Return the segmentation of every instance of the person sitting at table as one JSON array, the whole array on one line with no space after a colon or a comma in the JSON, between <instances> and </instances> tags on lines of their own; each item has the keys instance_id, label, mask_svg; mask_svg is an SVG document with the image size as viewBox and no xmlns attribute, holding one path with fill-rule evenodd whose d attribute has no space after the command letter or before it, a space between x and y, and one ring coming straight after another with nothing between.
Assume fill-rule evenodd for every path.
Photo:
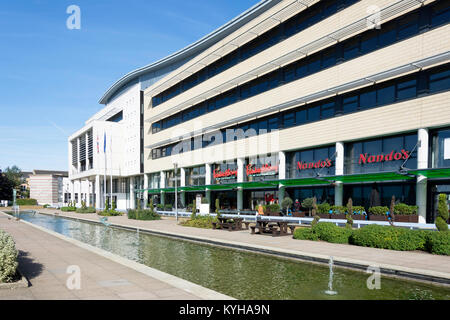
<instances>
[{"instance_id":1,"label":"person sitting at table","mask_svg":"<svg viewBox=\"0 0 450 320\"><path fill-rule=\"evenodd\" d=\"M296 199L294 205L294 210L295 212L299 212L301 207L301 205L298 199Z\"/></svg>"}]
</instances>

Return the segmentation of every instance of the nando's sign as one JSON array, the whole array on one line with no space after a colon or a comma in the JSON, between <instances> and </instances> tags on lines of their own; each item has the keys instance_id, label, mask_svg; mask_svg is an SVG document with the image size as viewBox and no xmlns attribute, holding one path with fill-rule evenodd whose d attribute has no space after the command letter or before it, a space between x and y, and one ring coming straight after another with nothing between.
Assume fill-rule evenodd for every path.
<instances>
[{"instance_id":1,"label":"nando's sign","mask_svg":"<svg viewBox=\"0 0 450 320\"><path fill-rule=\"evenodd\" d=\"M361 154L360 153L359 160L359 164L365 164L376 163L394 161L403 160L407 160L410 156L410 151L409 151L402 149L398 153L393 150L389 153L385 154L371 155L367 153Z\"/></svg>"},{"instance_id":2,"label":"nando's sign","mask_svg":"<svg viewBox=\"0 0 450 320\"><path fill-rule=\"evenodd\" d=\"M297 162L297 166L298 170L315 169L323 168L326 167L328 168L332 166L333 164L331 160L327 158L325 160L321 160L314 162L307 162L299 161Z\"/></svg>"}]
</instances>

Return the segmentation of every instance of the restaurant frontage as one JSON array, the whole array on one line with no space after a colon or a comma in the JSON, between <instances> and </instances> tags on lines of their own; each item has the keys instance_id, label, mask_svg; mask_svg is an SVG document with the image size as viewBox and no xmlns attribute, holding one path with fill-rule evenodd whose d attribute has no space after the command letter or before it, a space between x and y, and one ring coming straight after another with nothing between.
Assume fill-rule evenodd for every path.
<instances>
[{"instance_id":1,"label":"restaurant frontage","mask_svg":"<svg viewBox=\"0 0 450 320\"><path fill-rule=\"evenodd\" d=\"M177 178L179 197L179 207L185 207L191 204L199 195L208 199L211 211L215 211L215 203L218 198L221 210L244 213L255 212L258 205L280 203L285 196L301 203L306 198L316 197L318 203L326 202L332 205L345 205L350 197L354 206L362 206L367 210L373 206L389 206L394 195L397 203L419 206L422 201L427 204L421 222L433 222L436 216L437 198L440 193L446 193L450 201L450 128L427 132L425 137L417 131L394 135L322 146L315 148L296 150L233 160L183 169L175 179L173 172L165 172L166 188L153 188L146 191L155 199L160 199L160 203L174 203L174 182ZM425 152L427 163L419 169L419 160L423 161ZM426 138L428 143L418 142Z\"/></svg>"}]
</instances>

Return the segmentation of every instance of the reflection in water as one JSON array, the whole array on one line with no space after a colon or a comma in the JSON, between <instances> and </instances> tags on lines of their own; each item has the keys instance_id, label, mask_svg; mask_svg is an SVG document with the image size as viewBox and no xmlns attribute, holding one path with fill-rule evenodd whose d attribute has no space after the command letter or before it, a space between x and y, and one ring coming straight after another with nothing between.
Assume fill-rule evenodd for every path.
<instances>
[{"instance_id":1,"label":"reflection in water","mask_svg":"<svg viewBox=\"0 0 450 320\"><path fill-rule=\"evenodd\" d=\"M328 266L319 265L288 260L247 252L243 252L157 236L66 219L59 217L51 217L39 214L34 215L21 214L21 218L54 231L170 274L239 299L403 299L450 299L450 289L395 279L382 278L382 290L369 290L366 285L368 274L340 269L334 269L333 289L339 293L331 297L324 293L328 286L329 274Z\"/></svg>"}]
</instances>

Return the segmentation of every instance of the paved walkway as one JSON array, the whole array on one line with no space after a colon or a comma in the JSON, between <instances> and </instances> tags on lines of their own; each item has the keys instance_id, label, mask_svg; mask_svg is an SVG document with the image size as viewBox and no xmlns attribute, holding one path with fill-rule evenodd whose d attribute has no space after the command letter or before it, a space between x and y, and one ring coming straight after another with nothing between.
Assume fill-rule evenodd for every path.
<instances>
[{"instance_id":1,"label":"paved walkway","mask_svg":"<svg viewBox=\"0 0 450 320\"><path fill-rule=\"evenodd\" d=\"M411 252L380 249L312 241L294 240L291 236L275 237L259 235L251 235L249 231L235 231L231 232L220 230L194 228L177 225L174 218L164 218L158 221L146 221L130 220L125 215L117 217L108 217L108 221L114 224L131 226L156 231L206 239L227 243L240 244L280 251L296 253L300 255L334 257L335 260L364 262L368 265L389 266L401 271L413 271L417 273L437 276L450 279L450 256L433 255L426 252L418 251ZM58 215L98 221L100 217L94 214L59 213ZM41 212L54 213L55 209L42 209Z\"/></svg>"},{"instance_id":2,"label":"paved walkway","mask_svg":"<svg viewBox=\"0 0 450 320\"><path fill-rule=\"evenodd\" d=\"M135 270L47 233L25 223L11 219L0 213L0 228L12 235L19 251L19 268L32 285L27 288L7 289L0 289L0 300L7 299L36 299L40 300L65 299L88 299L92 300L103 299L129 299L136 300L140 299L195 300L202 298L185 290ZM81 290L69 290L66 285L67 278L71 275L66 272L69 265L76 265L80 267L81 273ZM184 280L179 280L185 284Z\"/></svg>"}]
</instances>

